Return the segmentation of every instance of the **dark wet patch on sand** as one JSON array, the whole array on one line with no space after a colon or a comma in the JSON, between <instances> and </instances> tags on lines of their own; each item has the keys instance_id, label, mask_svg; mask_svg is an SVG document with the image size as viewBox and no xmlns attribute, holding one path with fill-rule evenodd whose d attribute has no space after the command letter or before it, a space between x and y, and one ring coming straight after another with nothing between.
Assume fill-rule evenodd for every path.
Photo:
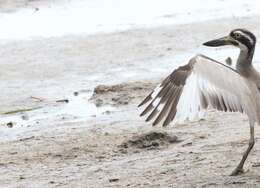
<instances>
[{"instance_id":1,"label":"dark wet patch on sand","mask_svg":"<svg viewBox=\"0 0 260 188\"><path fill-rule=\"evenodd\" d=\"M137 136L134 136L128 140L124 141L122 144L117 147L119 147L121 152L124 153L126 153L130 151L136 152L142 150L150 150L163 148L168 146L168 145L180 142L180 141L176 135L172 135L168 133L164 132L157 132L151 131L153 132L144 133Z\"/></svg>"}]
</instances>

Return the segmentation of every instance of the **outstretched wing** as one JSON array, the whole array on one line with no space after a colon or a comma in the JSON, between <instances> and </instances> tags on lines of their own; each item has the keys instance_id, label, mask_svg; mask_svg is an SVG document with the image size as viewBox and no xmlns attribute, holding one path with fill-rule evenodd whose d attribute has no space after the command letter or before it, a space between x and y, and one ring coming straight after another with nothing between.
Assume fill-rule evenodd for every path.
<instances>
[{"instance_id":1,"label":"outstretched wing","mask_svg":"<svg viewBox=\"0 0 260 188\"><path fill-rule=\"evenodd\" d=\"M243 113L245 109L242 98L250 94L250 89L249 89L245 79L235 70L228 66L202 55L198 55L189 61L189 63L176 69L141 102L139 106L147 105L143 112L139 116L148 115L146 121L149 121L155 118L153 125L155 125L162 121L163 121L163 126L167 126L171 121L176 120L176 121L191 120L199 116L201 112L208 108L214 108L221 111L239 112Z\"/></svg>"}]
</instances>

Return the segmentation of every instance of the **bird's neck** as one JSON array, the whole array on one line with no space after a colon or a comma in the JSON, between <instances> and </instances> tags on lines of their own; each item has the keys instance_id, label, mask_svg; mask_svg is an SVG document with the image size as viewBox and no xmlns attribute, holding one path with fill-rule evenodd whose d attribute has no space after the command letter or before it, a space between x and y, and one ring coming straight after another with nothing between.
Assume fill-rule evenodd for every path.
<instances>
[{"instance_id":1,"label":"bird's neck","mask_svg":"<svg viewBox=\"0 0 260 188\"><path fill-rule=\"evenodd\" d=\"M252 65L252 61L254 53L255 47L252 47L250 50L246 49L240 49L240 53L237 61L237 68L243 68L250 67Z\"/></svg>"}]
</instances>

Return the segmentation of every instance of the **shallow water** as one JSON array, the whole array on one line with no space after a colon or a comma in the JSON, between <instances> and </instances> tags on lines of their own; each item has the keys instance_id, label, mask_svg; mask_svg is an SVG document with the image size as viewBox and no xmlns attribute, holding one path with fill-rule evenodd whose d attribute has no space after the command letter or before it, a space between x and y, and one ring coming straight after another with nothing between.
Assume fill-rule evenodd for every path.
<instances>
[{"instance_id":1,"label":"shallow water","mask_svg":"<svg viewBox=\"0 0 260 188\"><path fill-rule=\"evenodd\" d=\"M52 126L53 121L58 121L61 123L65 123L80 122L85 121L91 118L97 118L101 116L108 111L112 112L116 110L114 107L108 106L97 107L96 105L92 103L88 100L92 94L92 91L87 93L81 93L77 96L72 96L68 97L69 103L63 103L59 104L54 102L47 105L46 104L37 109L31 111L12 114L6 115L0 115L0 122L1 129L0 136L2 140L16 138L20 135L29 130L40 129L44 129ZM7 123L12 123L12 126L8 128ZM50 120L52 123L49 123Z\"/></svg>"}]
</instances>

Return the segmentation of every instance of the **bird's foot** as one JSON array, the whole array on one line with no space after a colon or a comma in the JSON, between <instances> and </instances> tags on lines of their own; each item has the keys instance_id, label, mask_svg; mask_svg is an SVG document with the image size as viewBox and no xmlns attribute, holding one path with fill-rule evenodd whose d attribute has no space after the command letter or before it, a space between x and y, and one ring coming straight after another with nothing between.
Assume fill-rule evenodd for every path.
<instances>
[{"instance_id":1,"label":"bird's foot","mask_svg":"<svg viewBox=\"0 0 260 188\"><path fill-rule=\"evenodd\" d=\"M237 166L237 168L233 170L233 172L229 175L232 176L236 176L244 173L244 172L243 168L238 168Z\"/></svg>"}]
</instances>

